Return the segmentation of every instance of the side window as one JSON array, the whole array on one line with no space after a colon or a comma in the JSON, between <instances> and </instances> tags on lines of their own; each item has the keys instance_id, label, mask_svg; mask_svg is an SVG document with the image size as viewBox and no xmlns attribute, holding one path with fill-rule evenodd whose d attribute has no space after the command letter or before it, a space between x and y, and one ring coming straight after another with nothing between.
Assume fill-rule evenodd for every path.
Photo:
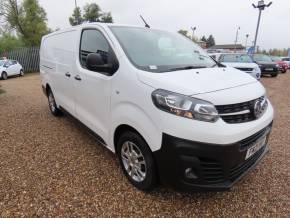
<instances>
[{"instance_id":1,"label":"side window","mask_svg":"<svg viewBox=\"0 0 290 218\"><path fill-rule=\"evenodd\" d=\"M216 61L220 62L224 62L224 55L222 55L218 58L220 59Z\"/></svg>"},{"instance_id":2,"label":"side window","mask_svg":"<svg viewBox=\"0 0 290 218\"><path fill-rule=\"evenodd\" d=\"M82 67L86 68L86 59L88 55L92 53L96 53L100 54L105 64L108 64L108 56L110 47L107 41L101 32L97 30L89 29L88 30L84 30L82 33L80 49L80 62L82 66Z\"/></svg>"}]
</instances>

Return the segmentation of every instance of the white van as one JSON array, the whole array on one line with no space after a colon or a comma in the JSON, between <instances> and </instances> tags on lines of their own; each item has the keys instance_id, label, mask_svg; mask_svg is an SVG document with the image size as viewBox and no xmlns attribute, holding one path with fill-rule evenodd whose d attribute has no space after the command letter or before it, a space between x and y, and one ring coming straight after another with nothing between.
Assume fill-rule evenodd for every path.
<instances>
[{"instance_id":1,"label":"white van","mask_svg":"<svg viewBox=\"0 0 290 218\"><path fill-rule=\"evenodd\" d=\"M90 23L53 33L43 37L40 54L40 68L44 93L48 96L49 107L53 115L57 116L64 112L69 113L92 131L102 144L118 155L123 170L128 179L133 185L142 190L150 190L160 182L167 183L184 190L226 190L256 165L268 150L267 143L273 120L273 109L268 99L264 88L259 81L233 68L223 68L194 43L181 35L160 30L131 26L95 23Z\"/></svg>"}]
</instances>

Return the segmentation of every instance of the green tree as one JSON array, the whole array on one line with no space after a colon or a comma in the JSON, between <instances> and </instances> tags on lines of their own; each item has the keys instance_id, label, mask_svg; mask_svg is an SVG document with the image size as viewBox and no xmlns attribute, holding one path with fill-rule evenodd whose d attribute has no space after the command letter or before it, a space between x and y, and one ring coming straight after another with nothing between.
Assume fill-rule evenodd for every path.
<instances>
[{"instance_id":1,"label":"green tree","mask_svg":"<svg viewBox=\"0 0 290 218\"><path fill-rule=\"evenodd\" d=\"M210 35L206 41L207 43L207 48L211 47L215 45L215 40L213 36L214 35Z\"/></svg>"},{"instance_id":2,"label":"green tree","mask_svg":"<svg viewBox=\"0 0 290 218\"><path fill-rule=\"evenodd\" d=\"M73 26L80 24L84 21L83 20L80 7L76 7L78 8L75 8L73 13L71 17L69 19L70 24Z\"/></svg>"},{"instance_id":3,"label":"green tree","mask_svg":"<svg viewBox=\"0 0 290 218\"><path fill-rule=\"evenodd\" d=\"M202 36L201 41L206 42L207 42L207 40L205 36Z\"/></svg>"},{"instance_id":4,"label":"green tree","mask_svg":"<svg viewBox=\"0 0 290 218\"><path fill-rule=\"evenodd\" d=\"M17 37L12 35L9 33L3 33L0 37L0 53L18 48L25 46L24 45L23 41Z\"/></svg>"},{"instance_id":5,"label":"green tree","mask_svg":"<svg viewBox=\"0 0 290 218\"><path fill-rule=\"evenodd\" d=\"M72 15L69 19L70 24L73 26L80 24L85 21L90 22L100 22L113 23L113 18L110 12L103 12L98 4L94 3L88 3L84 6L83 11L83 15L82 17L81 9L79 8L74 9L74 11Z\"/></svg>"},{"instance_id":6,"label":"green tree","mask_svg":"<svg viewBox=\"0 0 290 218\"><path fill-rule=\"evenodd\" d=\"M89 22L95 22L99 21L100 18L102 14L100 7L95 3L89 3L91 4L86 4L84 7L84 20L88 21Z\"/></svg>"},{"instance_id":7,"label":"green tree","mask_svg":"<svg viewBox=\"0 0 290 218\"><path fill-rule=\"evenodd\" d=\"M113 18L111 14L111 12L107 12L109 13L103 13L100 19L101 22L108 23L113 23Z\"/></svg>"},{"instance_id":8,"label":"green tree","mask_svg":"<svg viewBox=\"0 0 290 218\"><path fill-rule=\"evenodd\" d=\"M41 41L42 36L46 34L50 31L47 25L46 11L39 5L38 0L24 0L20 2L19 0L2 0L0 4L0 8L2 16L4 17L4 21L10 29L15 29L19 36L27 46L39 46Z\"/></svg>"}]
</instances>

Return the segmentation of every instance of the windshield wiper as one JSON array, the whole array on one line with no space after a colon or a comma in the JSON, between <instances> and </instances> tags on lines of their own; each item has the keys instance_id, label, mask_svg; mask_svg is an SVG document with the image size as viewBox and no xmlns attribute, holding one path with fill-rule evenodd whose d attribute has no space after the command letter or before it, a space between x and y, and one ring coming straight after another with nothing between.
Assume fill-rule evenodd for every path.
<instances>
[{"instance_id":1,"label":"windshield wiper","mask_svg":"<svg viewBox=\"0 0 290 218\"><path fill-rule=\"evenodd\" d=\"M182 67L172 68L168 69L168 71L172 71L187 70L194 69L207 68L204 66L192 66L191 65Z\"/></svg>"}]
</instances>

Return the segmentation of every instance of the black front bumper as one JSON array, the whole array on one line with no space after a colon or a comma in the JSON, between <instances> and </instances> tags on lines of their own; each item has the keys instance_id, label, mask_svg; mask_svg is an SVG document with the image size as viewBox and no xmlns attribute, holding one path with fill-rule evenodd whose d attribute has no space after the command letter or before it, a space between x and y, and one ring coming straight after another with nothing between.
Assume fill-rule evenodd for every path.
<instances>
[{"instance_id":1,"label":"black front bumper","mask_svg":"<svg viewBox=\"0 0 290 218\"><path fill-rule=\"evenodd\" d=\"M272 124L252 136L234 144L222 145L208 144L181 139L165 134L163 136L162 146L160 150L153 153L158 167L158 172L162 183L170 185L180 190L187 191L222 191L230 188L259 162L269 150L267 144ZM252 156L246 160L245 159L247 151L253 144L265 134L267 135L267 141L263 148L258 151ZM195 174L186 175L185 171L189 169Z\"/></svg>"},{"instance_id":2,"label":"black front bumper","mask_svg":"<svg viewBox=\"0 0 290 218\"><path fill-rule=\"evenodd\" d=\"M262 66L260 67L261 73L262 74L272 74L270 75L274 74L277 74L279 72L279 68L278 68L275 66L269 66L265 65L267 66ZM268 70L268 69L272 69L273 70Z\"/></svg>"}]
</instances>

